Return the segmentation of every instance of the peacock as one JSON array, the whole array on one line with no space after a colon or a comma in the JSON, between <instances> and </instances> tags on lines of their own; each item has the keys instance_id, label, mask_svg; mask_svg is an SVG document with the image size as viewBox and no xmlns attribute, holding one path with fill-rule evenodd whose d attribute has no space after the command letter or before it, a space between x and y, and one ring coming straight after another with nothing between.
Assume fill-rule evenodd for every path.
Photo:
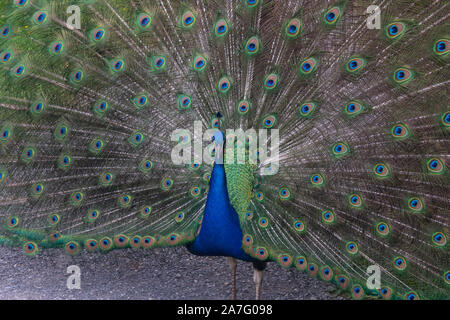
<instances>
[{"instance_id":1,"label":"peacock","mask_svg":"<svg viewBox=\"0 0 450 320\"><path fill-rule=\"evenodd\" d=\"M0 245L22 248L26 255L35 256L47 248L60 248L71 255L125 248L144 249L159 247L185 246L193 255L227 257L232 277L231 298L236 298L236 260L253 263L257 299L261 296L263 273L266 263L273 262L334 284L339 292L354 299L450 299L449 233L450 217L449 161L450 157L449 56L449 2L436 0L313 0L151 0L0 0Z\"/></svg>"}]
</instances>

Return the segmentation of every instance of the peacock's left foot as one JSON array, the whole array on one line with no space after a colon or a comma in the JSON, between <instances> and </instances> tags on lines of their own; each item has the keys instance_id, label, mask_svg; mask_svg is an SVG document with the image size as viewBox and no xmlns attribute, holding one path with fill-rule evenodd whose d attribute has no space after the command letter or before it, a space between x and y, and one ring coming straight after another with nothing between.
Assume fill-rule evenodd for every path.
<instances>
[{"instance_id":1,"label":"peacock's left foot","mask_svg":"<svg viewBox=\"0 0 450 320\"><path fill-rule=\"evenodd\" d=\"M260 299L261 295L262 287L263 271L258 269L254 268L254 272L253 279L256 286L256 294L255 299L258 300Z\"/></svg>"},{"instance_id":2,"label":"peacock's left foot","mask_svg":"<svg viewBox=\"0 0 450 320\"><path fill-rule=\"evenodd\" d=\"M266 262L254 262L253 265L254 269L254 273L253 278L256 288L256 294L255 299L258 300L260 299L262 291L263 272L266 266Z\"/></svg>"},{"instance_id":3,"label":"peacock's left foot","mask_svg":"<svg viewBox=\"0 0 450 320\"><path fill-rule=\"evenodd\" d=\"M227 261L230 267L232 275L232 286L230 298L232 300L236 300L236 273L237 263L236 259L235 259L231 257L227 257Z\"/></svg>"}]
</instances>

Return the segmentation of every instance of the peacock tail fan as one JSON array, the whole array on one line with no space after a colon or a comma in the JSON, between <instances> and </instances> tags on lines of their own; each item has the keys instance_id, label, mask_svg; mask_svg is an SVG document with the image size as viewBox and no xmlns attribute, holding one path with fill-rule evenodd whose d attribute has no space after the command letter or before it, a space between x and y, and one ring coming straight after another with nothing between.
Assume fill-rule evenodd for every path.
<instances>
[{"instance_id":1,"label":"peacock tail fan","mask_svg":"<svg viewBox=\"0 0 450 320\"><path fill-rule=\"evenodd\" d=\"M47 0L1 0L0 19L0 244L20 246L30 256L48 247L63 247L70 255L85 250L106 252L113 249L184 245L193 241L200 229L214 158L214 145L204 139L200 158L191 156L202 136L194 130L196 121L204 128L235 129L226 135L226 158L244 153L243 163L225 163L229 199L238 214L243 234L242 249L256 259L273 261L332 283L356 299L372 296L388 299L436 299L449 297L449 149L450 110L448 103L449 4L441 1L377 1L381 15L380 29L367 27L368 8L373 1L295 1L255 0L199 1ZM381 270L380 285L370 286L368 270L375 266ZM71 25L67 17L78 12L81 26ZM268 145L261 145L261 132L268 132ZM184 161L174 161L180 150Z\"/></svg>"}]
</instances>

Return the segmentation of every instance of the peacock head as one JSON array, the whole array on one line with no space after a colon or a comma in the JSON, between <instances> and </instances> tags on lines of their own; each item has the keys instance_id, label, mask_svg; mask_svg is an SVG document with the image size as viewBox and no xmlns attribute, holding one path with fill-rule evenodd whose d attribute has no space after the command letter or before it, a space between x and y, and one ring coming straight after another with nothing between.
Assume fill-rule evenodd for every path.
<instances>
[{"instance_id":1,"label":"peacock head","mask_svg":"<svg viewBox=\"0 0 450 320\"><path fill-rule=\"evenodd\" d=\"M225 140L225 136L223 132L219 130L214 134L214 135L212 139L213 143L214 143L215 155L216 156L215 161L218 164L223 164L223 153Z\"/></svg>"}]
</instances>

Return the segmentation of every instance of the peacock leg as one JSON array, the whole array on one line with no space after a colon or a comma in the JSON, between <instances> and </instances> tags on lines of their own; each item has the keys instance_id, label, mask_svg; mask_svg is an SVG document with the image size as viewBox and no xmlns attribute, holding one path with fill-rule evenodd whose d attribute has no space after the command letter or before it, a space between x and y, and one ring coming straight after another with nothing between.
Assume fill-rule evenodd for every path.
<instances>
[{"instance_id":1,"label":"peacock leg","mask_svg":"<svg viewBox=\"0 0 450 320\"><path fill-rule=\"evenodd\" d=\"M258 269L254 268L254 272L253 279L256 286L256 300L259 300L261 296L262 286L263 275L263 271Z\"/></svg>"},{"instance_id":2,"label":"peacock leg","mask_svg":"<svg viewBox=\"0 0 450 320\"><path fill-rule=\"evenodd\" d=\"M236 300L236 273L237 263L236 259L231 257L227 257L227 261L230 267L232 275L232 284L231 295L230 299L232 300Z\"/></svg>"},{"instance_id":3,"label":"peacock leg","mask_svg":"<svg viewBox=\"0 0 450 320\"><path fill-rule=\"evenodd\" d=\"M256 300L259 300L261 296L262 288L263 272L266 267L266 262L259 261L257 262L253 262L254 272L253 278L256 288Z\"/></svg>"}]
</instances>

